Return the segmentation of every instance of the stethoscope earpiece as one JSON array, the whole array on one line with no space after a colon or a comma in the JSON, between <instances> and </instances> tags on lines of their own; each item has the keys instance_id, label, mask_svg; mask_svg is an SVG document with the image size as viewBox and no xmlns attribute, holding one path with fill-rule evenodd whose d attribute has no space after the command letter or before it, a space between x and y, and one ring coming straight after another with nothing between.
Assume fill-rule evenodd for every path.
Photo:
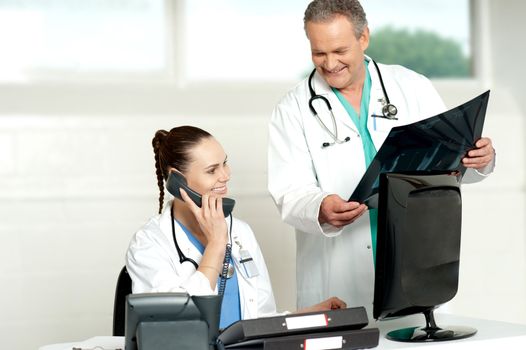
<instances>
[{"instance_id":1,"label":"stethoscope earpiece","mask_svg":"<svg viewBox=\"0 0 526 350\"><path fill-rule=\"evenodd\" d=\"M325 148L331 146L335 144L335 142L329 143L331 142L325 142L322 144L322 148ZM339 143L344 143L350 141L351 138L348 136L341 142Z\"/></svg>"}]
</instances>

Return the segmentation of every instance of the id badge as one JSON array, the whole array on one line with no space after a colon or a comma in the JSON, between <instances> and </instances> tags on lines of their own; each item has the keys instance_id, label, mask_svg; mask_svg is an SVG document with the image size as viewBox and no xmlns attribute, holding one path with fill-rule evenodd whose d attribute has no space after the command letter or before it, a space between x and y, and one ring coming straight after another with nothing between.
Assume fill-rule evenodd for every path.
<instances>
[{"instance_id":1,"label":"id badge","mask_svg":"<svg viewBox=\"0 0 526 350\"><path fill-rule=\"evenodd\" d=\"M258 276L259 274L257 267L253 259L248 251L244 249L240 249L240 264L245 273L245 274L248 278L252 278Z\"/></svg>"}]
</instances>

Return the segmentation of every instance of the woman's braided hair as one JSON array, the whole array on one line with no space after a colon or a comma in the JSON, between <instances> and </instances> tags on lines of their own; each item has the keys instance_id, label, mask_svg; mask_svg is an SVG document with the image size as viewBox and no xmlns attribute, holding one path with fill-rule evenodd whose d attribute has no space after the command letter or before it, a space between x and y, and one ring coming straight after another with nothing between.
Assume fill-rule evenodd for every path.
<instances>
[{"instance_id":1,"label":"woman's braided hair","mask_svg":"<svg viewBox=\"0 0 526 350\"><path fill-rule=\"evenodd\" d=\"M160 191L159 200L159 213L161 213L164 203L164 183L167 179L169 174L169 168L174 168L182 172L185 172L190 161L190 150L205 138L211 137L211 134L199 128L191 126L182 126L171 129L169 132L165 130L158 130L152 140L152 144L154 151L156 173L158 186Z\"/></svg>"}]
</instances>

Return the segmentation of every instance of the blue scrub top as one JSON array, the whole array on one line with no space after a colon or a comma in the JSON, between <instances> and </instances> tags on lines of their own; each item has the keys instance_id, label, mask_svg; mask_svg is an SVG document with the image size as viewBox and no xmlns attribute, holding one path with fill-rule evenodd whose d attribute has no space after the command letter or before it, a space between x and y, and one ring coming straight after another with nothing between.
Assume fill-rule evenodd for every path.
<instances>
[{"instance_id":1,"label":"blue scrub top","mask_svg":"<svg viewBox=\"0 0 526 350\"><path fill-rule=\"evenodd\" d=\"M226 283L221 308L219 329L223 329L235 322L239 321L241 317L240 296L239 291L238 278L236 269L234 269L234 273L232 277L227 280ZM199 250L201 254L204 254L205 247L195 237L183 224L176 220L177 222L186 234L193 245ZM221 279L218 278L218 285ZM230 263L233 264L232 257Z\"/></svg>"},{"instance_id":2,"label":"blue scrub top","mask_svg":"<svg viewBox=\"0 0 526 350\"><path fill-rule=\"evenodd\" d=\"M371 83L371 78L368 69L368 61L364 60L366 76L364 82L360 107L360 115L358 115L354 108L338 90L332 87L332 89L347 112L358 130L362 143L364 154L366 168L368 167L374 158L377 152L373 142L369 131L367 127L368 117L368 112L370 99ZM378 209L369 209L369 214L371 231L371 235L373 254L373 262L376 262L376 244L378 217Z\"/></svg>"}]
</instances>

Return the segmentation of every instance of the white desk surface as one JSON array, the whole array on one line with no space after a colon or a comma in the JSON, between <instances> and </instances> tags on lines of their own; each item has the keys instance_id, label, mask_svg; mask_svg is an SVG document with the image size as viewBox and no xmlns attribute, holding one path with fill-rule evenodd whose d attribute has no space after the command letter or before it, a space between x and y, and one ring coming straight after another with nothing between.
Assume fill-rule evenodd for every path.
<instances>
[{"instance_id":1,"label":"white desk surface","mask_svg":"<svg viewBox=\"0 0 526 350\"><path fill-rule=\"evenodd\" d=\"M102 336L96 336L86 340L68 343L53 344L40 347L39 350L71 350L74 348L78 348L84 350L90 349L91 350L114 350L119 349L124 350L124 337Z\"/></svg>"},{"instance_id":2,"label":"white desk surface","mask_svg":"<svg viewBox=\"0 0 526 350\"><path fill-rule=\"evenodd\" d=\"M451 341L443 341L439 342L413 343L397 342L386 339L385 335L390 331L402 328L411 327L421 327L425 326L425 319L423 314L409 316L398 319L386 321L374 321L370 322L368 327L375 327L380 329L380 337L378 349L404 349L419 350L423 349L438 350L455 350L460 349L465 350L478 349L476 350L494 349L499 348L500 350L509 349L526 349L526 325L515 324L502 322L469 318L446 314L442 314L436 313L435 320L438 327L447 328L447 326L462 326L471 327L477 329L477 333L473 337Z\"/></svg>"},{"instance_id":3,"label":"white desk surface","mask_svg":"<svg viewBox=\"0 0 526 350\"><path fill-rule=\"evenodd\" d=\"M435 319L438 327L454 326L466 326L478 329L476 334L472 337L460 340L430 343L408 343L391 341L385 338L385 334L392 330L416 326L421 327L425 325L424 315L415 315L394 320L384 321L371 321L368 327L375 327L380 329L380 339L378 349L445 350L475 350L497 349L501 350L512 349L526 349L526 325L522 325L502 322L469 318L445 314L436 314ZM124 337L99 336L82 341L42 346L38 350L70 350L74 347L84 350L107 350L124 349Z\"/></svg>"}]
</instances>

